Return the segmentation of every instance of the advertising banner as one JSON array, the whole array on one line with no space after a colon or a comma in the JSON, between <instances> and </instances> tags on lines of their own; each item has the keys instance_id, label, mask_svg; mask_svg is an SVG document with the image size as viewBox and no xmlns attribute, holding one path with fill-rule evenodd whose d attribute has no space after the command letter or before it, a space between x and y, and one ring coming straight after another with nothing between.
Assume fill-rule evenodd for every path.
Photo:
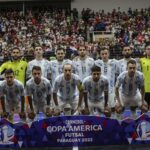
<instances>
[{"instance_id":1,"label":"advertising banner","mask_svg":"<svg viewBox=\"0 0 150 150\"><path fill-rule=\"evenodd\" d=\"M25 123L21 122L17 123L12 123L5 119L0 120L0 148L17 148L40 147L60 147L87 146L113 145L126 144L150 144L150 117L146 115L143 115L135 120L128 118L121 121L114 119L107 118L98 116L68 116L52 117L31 122Z\"/></svg>"}]
</instances>

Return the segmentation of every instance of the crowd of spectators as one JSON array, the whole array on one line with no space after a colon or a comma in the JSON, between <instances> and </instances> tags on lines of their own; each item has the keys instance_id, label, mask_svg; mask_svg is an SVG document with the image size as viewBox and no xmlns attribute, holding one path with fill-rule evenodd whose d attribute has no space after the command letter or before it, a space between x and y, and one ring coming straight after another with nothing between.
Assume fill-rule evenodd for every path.
<instances>
[{"instance_id":1,"label":"crowd of spectators","mask_svg":"<svg viewBox=\"0 0 150 150\"><path fill-rule=\"evenodd\" d=\"M149 57L149 46L145 47L146 44L150 42L150 9L132 10L131 8L126 12L121 12L120 8L107 13L103 10L95 12L88 8L79 13L76 8L72 10L66 9L52 9L48 9L26 10L25 12L19 11L8 11L0 13L0 55L1 69L1 74L11 66L14 72L11 72L15 78L20 77L25 81L25 77L29 78L33 76L32 67L36 65L40 67L34 72L40 76L45 73L48 79L54 81L53 90L53 99L57 109L58 105L57 98L58 90L63 91L61 96L66 100L70 99L70 94L74 93L73 98L77 95L75 90L77 86L80 93L78 107L81 108L82 96L82 84L79 78L82 78L84 84L84 79L91 73L91 69L94 64L96 59L98 60L99 68L95 68L93 72L97 72L95 81L97 82L100 76L102 65L105 75L106 71L109 75L114 71L113 77L108 76L110 83L108 84L113 86L117 75L128 68L127 62L131 57L131 53L133 57L143 57L144 53ZM95 31L109 33L113 34L113 39L109 40L108 38L102 38L95 42L91 37L91 33ZM96 94L91 95L97 100L102 96L96 98L93 96L99 94L97 85L93 85L93 90ZM139 63L140 59L130 61L133 66L136 72L136 63ZM107 106L108 98L108 87L106 87L105 103L105 107ZM76 85L72 81L72 69L79 77L74 76ZM71 61L65 59L65 58L74 60L69 64L64 65L64 61ZM141 81L141 88L144 84L143 76L139 74ZM143 65L147 64L146 68L149 68L149 64L148 60L144 60ZM27 96L27 102L28 100L32 110L31 98ZM38 89L36 95L37 93L42 99L43 90L40 95ZM111 58L120 59L119 66L117 61ZM113 89L111 94L114 100L114 89ZM120 67L126 69L119 72ZM144 105L144 99L142 99L142 105L137 105L140 106ZM145 73L149 74L149 69L147 69ZM46 97L50 100L50 93ZM53 59L57 59L50 62L46 59L52 60ZM130 90L131 88L138 85L131 85ZM2 102L3 112L5 109ZM50 78L52 74L55 78ZM2 81L1 86L6 81ZM40 82L36 82L38 87ZM120 99L118 95L118 100L120 104ZM49 100L46 105L50 105ZM110 55L111 62L109 60L109 53ZM108 85L107 80L104 84ZM142 98L145 96L142 92ZM125 57L120 60L121 56ZM113 65L115 69L111 69ZM111 81L112 77L113 79L113 84ZM71 87L71 86L73 86L73 93ZM85 88L83 92L87 92ZM114 109L114 105L110 107ZM93 78L90 82L93 81L95 76ZM92 57L92 58L86 56L88 55ZM21 52L21 58L19 57ZM62 76L65 74L66 72L66 76ZM63 83L63 79L66 78ZM138 83L138 81L132 83ZM43 53L45 58L43 58ZM61 87L64 89L59 89ZM4 97L2 97L3 101ZM24 101L23 97L22 101ZM76 102L75 106L77 106ZM5 78L6 80L6 73ZM86 100L85 101L86 106Z\"/></svg>"},{"instance_id":2,"label":"crowd of spectators","mask_svg":"<svg viewBox=\"0 0 150 150\"><path fill-rule=\"evenodd\" d=\"M50 58L51 56L55 56L55 51L58 45L60 45L66 49L66 57L71 58L72 54L77 55L77 49L79 44L85 43L87 47L87 50L91 56L95 59L97 58L97 52L99 48L102 43L98 42L93 42L92 39L88 39L87 33L95 31L109 31L113 33L115 38L112 42L105 41L104 45L110 46L111 53L111 57L115 57L119 58L121 54L121 49L124 44L129 44L133 48L133 52L134 56L139 57L143 55L143 51L146 42L149 42L150 38L150 8L146 8L139 10L132 10L131 8L126 12L121 12L120 8L115 9L111 12L106 13L104 10L97 12L92 11L92 10L88 8L82 10L81 14L75 9L71 10L67 9L45 9L44 11L39 9L33 11L28 9L24 14L22 11L9 11L0 13L0 61L1 63L9 59L10 51L11 47L17 46L22 49L22 54L28 61L34 58L33 53L35 42L39 42L43 48L45 52L45 57Z\"/></svg>"}]
</instances>

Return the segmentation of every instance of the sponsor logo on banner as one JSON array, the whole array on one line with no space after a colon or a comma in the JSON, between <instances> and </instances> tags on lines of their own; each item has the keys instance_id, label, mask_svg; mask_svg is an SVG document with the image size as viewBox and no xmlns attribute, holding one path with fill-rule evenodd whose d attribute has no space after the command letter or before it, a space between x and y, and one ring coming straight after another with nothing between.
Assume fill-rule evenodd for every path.
<instances>
[{"instance_id":1,"label":"sponsor logo on banner","mask_svg":"<svg viewBox=\"0 0 150 150\"><path fill-rule=\"evenodd\" d=\"M145 121L141 121L138 125L136 129L137 135L136 141L137 140L142 140L140 141L150 140L150 122L143 120Z\"/></svg>"},{"instance_id":2,"label":"sponsor logo on banner","mask_svg":"<svg viewBox=\"0 0 150 150\"><path fill-rule=\"evenodd\" d=\"M5 145L14 144L12 141L12 140L14 136L14 130L11 126L7 125L3 125L1 126L0 127L0 145Z\"/></svg>"},{"instance_id":3,"label":"sponsor logo on banner","mask_svg":"<svg viewBox=\"0 0 150 150\"><path fill-rule=\"evenodd\" d=\"M64 146L72 146L76 145L81 146L88 146L86 145L92 146L106 144L118 144L122 142L123 140L123 143L127 143L127 139L123 136L122 135L122 129L118 121L116 120L106 118L97 116L64 116L60 117L53 117L48 119L42 120L38 122L34 122L31 127L32 132L36 132L37 133L33 135L32 139L36 142L37 146L44 146L44 144L47 144L47 146L55 147L55 146L59 147ZM43 140L43 143L39 142Z\"/></svg>"},{"instance_id":4,"label":"sponsor logo on banner","mask_svg":"<svg viewBox=\"0 0 150 150\"><path fill-rule=\"evenodd\" d=\"M65 124L62 126L63 125L57 126L53 126L55 125L49 126L47 128L47 132L51 133L49 134L60 132L64 132L64 136L61 136L63 137L57 139L58 144L59 143L74 142L92 142L93 140L93 138L89 138L85 137L85 132L97 132L102 131L102 126L100 124L96 125L92 124L85 124L85 121L83 120L65 120Z\"/></svg>"}]
</instances>

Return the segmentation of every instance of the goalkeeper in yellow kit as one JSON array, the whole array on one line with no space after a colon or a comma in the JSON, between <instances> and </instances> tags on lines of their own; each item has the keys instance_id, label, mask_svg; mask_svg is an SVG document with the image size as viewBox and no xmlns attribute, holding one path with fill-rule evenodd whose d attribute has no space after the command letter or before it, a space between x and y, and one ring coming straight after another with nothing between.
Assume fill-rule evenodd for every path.
<instances>
[{"instance_id":1,"label":"goalkeeper in yellow kit","mask_svg":"<svg viewBox=\"0 0 150 150\"><path fill-rule=\"evenodd\" d=\"M6 69L12 69L14 71L15 75L15 79L20 80L18 81L22 82L23 85L25 85L25 77L27 66L27 62L23 60L21 60L21 51L18 47L14 47L13 49L12 47L11 54L11 60L4 63L0 66L0 73L2 74L4 73Z\"/></svg>"},{"instance_id":2,"label":"goalkeeper in yellow kit","mask_svg":"<svg viewBox=\"0 0 150 150\"><path fill-rule=\"evenodd\" d=\"M145 47L145 52L146 56L140 59L142 72L143 72L145 81L144 85L145 89L145 100L148 104L150 108L150 43L147 43Z\"/></svg>"}]
</instances>

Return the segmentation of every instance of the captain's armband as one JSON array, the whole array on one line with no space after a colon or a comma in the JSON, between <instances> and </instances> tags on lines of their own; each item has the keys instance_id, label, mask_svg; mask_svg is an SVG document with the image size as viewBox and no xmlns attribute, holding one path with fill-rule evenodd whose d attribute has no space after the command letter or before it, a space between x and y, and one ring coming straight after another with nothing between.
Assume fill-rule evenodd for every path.
<instances>
[{"instance_id":1,"label":"captain's armband","mask_svg":"<svg viewBox=\"0 0 150 150\"><path fill-rule=\"evenodd\" d=\"M83 85L80 83L78 86L78 90L81 91L83 90Z\"/></svg>"}]
</instances>

